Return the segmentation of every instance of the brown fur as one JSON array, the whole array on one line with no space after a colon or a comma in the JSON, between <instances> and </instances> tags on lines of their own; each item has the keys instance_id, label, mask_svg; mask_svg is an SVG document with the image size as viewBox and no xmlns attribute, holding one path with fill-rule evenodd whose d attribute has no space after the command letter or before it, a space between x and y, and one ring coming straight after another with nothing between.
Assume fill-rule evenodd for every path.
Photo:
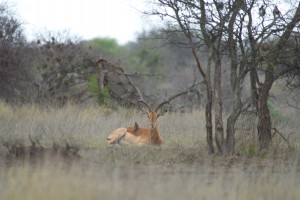
<instances>
[{"instance_id":1,"label":"brown fur","mask_svg":"<svg viewBox=\"0 0 300 200\"><path fill-rule=\"evenodd\" d=\"M147 128L140 128L136 122L134 127L120 128L117 129L110 133L107 139L108 144L119 144L122 142L129 144L142 145L153 144L157 145L161 145L163 141L159 130L157 126L157 117L158 117L157 113L153 111L149 113L149 127Z\"/></svg>"}]
</instances>

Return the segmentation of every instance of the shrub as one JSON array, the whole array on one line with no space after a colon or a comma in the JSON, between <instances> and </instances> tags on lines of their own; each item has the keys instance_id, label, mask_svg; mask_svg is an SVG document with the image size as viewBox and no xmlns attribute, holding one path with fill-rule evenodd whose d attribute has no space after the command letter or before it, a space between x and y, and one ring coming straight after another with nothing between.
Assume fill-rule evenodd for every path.
<instances>
[{"instance_id":1,"label":"shrub","mask_svg":"<svg viewBox=\"0 0 300 200\"><path fill-rule=\"evenodd\" d=\"M100 91L98 83L97 75L95 74L91 76L88 82L88 88L89 92L93 94L97 98L97 102L101 105L108 106L110 105L110 101L111 97L110 94L110 90L108 86L105 86L102 91Z\"/></svg>"},{"instance_id":2,"label":"shrub","mask_svg":"<svg viewBox=\"0 0 300 200\"><path fill-rule=\"evenodd\" d=\"M268 102L268 107L270 115L272 119L275 119L279 117L279 111L278 110L274 108L273 104L270 102Z\"/></svg>"}]
</instances>

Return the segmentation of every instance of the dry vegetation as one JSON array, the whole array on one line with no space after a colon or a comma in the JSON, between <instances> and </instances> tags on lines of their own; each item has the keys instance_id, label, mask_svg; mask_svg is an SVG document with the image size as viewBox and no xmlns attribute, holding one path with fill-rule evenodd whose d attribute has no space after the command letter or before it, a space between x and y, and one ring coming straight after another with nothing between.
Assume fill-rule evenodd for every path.
<instances>
[{"instance_id":1,"label":"dry vegetation","mask_svg":"<svg viewBox=\"0 0 300 200\"><path fill-rule=\"evenodd\" d=\"M204 113L200 111L189 113L170 113L158 120L165 143L162 147L147 146L142 148L125 146L108 147L106 143L106 137L110 131L118 127L133 125L136 120L142 126L146 126L146 118L135 110L125 110L113 111L108 109L96 107L82 108L70 105L59 109L28 106L14 108L2 103L0 103L0 134L1 138L0 157L0 199L132 199L264 199L299 199L300 195L299 186L300 182L299 139L299 126L296 120L277 120L276 124L280 125L280 130L289 140L292 149L288 148L286 142L276 133L273 139L273 148L268 152L259 152L256 147L256 140L253 125L249 124L249 118L240 119L237 136L237 153L233 155L221 156L207 154L205 136ZM12 149L18 149L25 154L22 158L14 151L9 152L8 146Z\"/></svg>"}]
</instances>

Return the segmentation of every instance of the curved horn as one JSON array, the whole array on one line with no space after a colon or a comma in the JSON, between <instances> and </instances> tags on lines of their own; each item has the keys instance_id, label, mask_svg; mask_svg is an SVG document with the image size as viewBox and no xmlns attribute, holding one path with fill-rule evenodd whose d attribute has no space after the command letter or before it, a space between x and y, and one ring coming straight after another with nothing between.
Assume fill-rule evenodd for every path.
<instances>
[{"instance_id":1,"label":"curved horn","mask_svg":"<svg viewBox=\"0 0 300 200\"><path fill-rule=\"evenodd\" d=\"M165 101L158 105L156 109L155 110L156 113L159 109L160 108L165 104L169 103L169 99L168 101Z\"/></svg>"},{"instance_id":2,"label":"curved horn","mask_svg":"<svg viewBox=\"0 0 300 200\"><path fill-rule=\"evenodd\" d=\"M143 104L148 108L148 112L151 112L151 107L148 105L150 104L148 104L144 101L143 100L139 100L138 103L142 103ZM148 113L144 111L140 106L139 104L138 106L139 108L142 112L146 113Z\"/></svg>"}]
</instances>

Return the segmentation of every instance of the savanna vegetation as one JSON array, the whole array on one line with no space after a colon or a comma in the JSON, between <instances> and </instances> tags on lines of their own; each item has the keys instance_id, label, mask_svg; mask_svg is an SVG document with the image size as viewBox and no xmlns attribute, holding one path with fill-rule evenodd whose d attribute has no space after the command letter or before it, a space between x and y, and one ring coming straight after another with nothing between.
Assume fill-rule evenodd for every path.
<instances>
[{"instance_id":1,"label":"savanna vegetation","mask_svg":"<svg viewBox=\"0 0 300 200\"><path fill-rule=\"evenodd\" d=\"M261 152L257 146L255 127L248 123L249 118L241 119L238 124L237 145L237 154L231 155L208 155L205 137L205 111L194 111L190 113L172 113L160 118L159 125L165 142L161 147L153 146L138 147L132 146L126 146L108 147L106 143L107 133L120 126L134 125L135 120L139 121L139 125L146 126L146 119L139 111L123 109L116 112L107 108L91 107L86 108L70 105L60 108L41 108L34 106L22 106L17 109L1 103L1 137L5 145L1 146L0 195L1 199L97 199L101 198L110 199L139 199L167 199L171 198L178 199L220 198L225 199L297 199L299 195L299 137L297 133L298 126L296 121L290 120L278 122L282 132L290 133L289 141L290 149L278 134L273 135L273 148L267 152Z\"/></svg>"},{"instance_id":2,"label":"savanna vegetation","mask_svg":"<svg viewBox=\"0 0 300 200\"><path fill-rule=\"evenodd\" d=\"M144 13L149 16L160 17L162 23L160 27L140 34L137 40L121 46L113 38L97 38L86 41L64 32L39 34L33 41L28 41L23 33L22 25L11 5L5 1L0 4L0 199L247 199L299 199L300 168L299 101L299 44L300 4L296 1L278 3L276 8L273 1L239 0L235 1L147 0L149 10ZM169 111L158 119L158 126L164 141L161 146L149 145L140 147L128 145L107 146L106 137L115 128L132 126L137 122L140 127L146 127L148 118L138 108L138 101L142 99L153 107L167 100L164 110Z\"/></svg>"}]
</instances>

